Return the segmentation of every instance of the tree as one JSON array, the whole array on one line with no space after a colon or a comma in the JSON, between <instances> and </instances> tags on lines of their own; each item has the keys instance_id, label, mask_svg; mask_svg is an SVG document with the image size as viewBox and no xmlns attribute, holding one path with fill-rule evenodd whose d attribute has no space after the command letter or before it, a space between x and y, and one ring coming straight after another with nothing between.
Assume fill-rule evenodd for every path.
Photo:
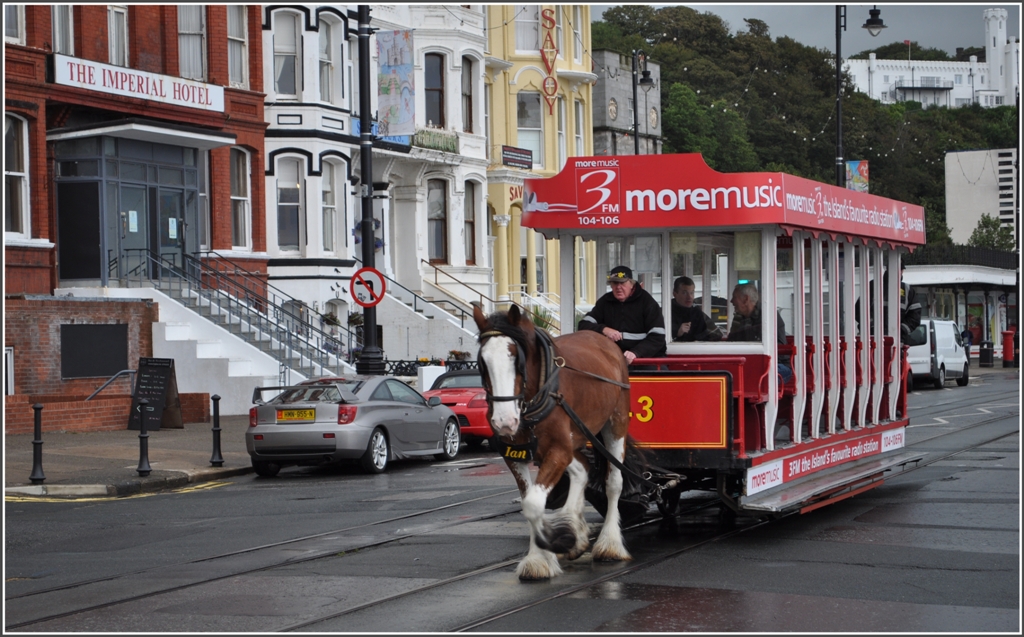
<instances>
[{"instance_id":1,"label":"tree","mask_svg":"<svg viewBox=\"0 0 1024 637\"><path fill-rule=\"evenodd\" d=\"M1010 252L1015 250L1015 240L1012 230L1008 227L1002 226L999 219L983 213L977 227L973 232L968 242L968 246L981 247Z\"/></svg>"}]
</instances>

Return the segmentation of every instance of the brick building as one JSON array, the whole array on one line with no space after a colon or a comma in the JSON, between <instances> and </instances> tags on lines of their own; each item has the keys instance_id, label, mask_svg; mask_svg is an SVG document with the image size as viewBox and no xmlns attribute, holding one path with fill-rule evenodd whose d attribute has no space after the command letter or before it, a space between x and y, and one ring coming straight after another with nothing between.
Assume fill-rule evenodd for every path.
<instances>
[{"instance_id":1,"label":"brick building","mask_svg":"<svg viewBox=\"0 0 1024 637\"><path fill-rule=\"evenodd\" d=\"M5 211L4 262L6 379L8 394L82 393L76 383L33 385L28 361L29 343L19 342L20 313L40 311L32 305L56 301L62 287L123 287L125 278L144 271L150 258L182 264L187 257L202 257L207 250L229 249L243 241L256 254L265 254L264 128L261 7L254 5L10 5L5 5ZM78 323L106 324L142 320L133 312L109 313L101 305L75 318ZM128 346L134 357L152 355L141 341Z\"/></svg>"}]
</instances>

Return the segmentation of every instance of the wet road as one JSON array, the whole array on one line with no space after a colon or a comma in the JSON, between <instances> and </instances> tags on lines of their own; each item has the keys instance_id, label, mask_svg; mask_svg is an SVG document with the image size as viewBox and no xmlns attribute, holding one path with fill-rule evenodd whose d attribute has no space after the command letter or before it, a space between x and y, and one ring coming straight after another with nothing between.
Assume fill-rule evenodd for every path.
<instances>
[{"instance_id":1,"label":"wet road","mask_svg":"<svg viewBox=\"0 0 1024 637\"><path fill-rule=\"evenodd\" d=\"M911 394L908 439L936 457L971 448L915 471L892 477L875 490L811 513L760 525L744 521L730 531L720 525L714 509L682 517L672 525L651 523L624 534L635 560L626 564L593 564L586 556L563 566L565 573L549 583L521 584L513 568L527 547L527 534L506 469L485 455L467 453L453 464L424 461L396 463L386 475L366 477L353 469L289 469L274 481L241 476L221 486L177 494L71 503L6 503L5 625L9 631L185 632L294 630L304 632L442 632L462 629L491 632L784 632L1019 632L1020 551L1019 380L1013 375L974 379L968 388L927 389ZM77 613L104 601L110 605Z\"/></svg>"}]
</instances>

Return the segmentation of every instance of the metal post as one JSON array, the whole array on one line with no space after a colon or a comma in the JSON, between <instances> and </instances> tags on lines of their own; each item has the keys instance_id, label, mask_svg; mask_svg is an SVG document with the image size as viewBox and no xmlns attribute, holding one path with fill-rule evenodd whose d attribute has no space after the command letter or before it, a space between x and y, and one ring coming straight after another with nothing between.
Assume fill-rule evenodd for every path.
<instances>
[{"instance_id":1,"label":"metal post","mask_svg":"<svg viewBox=\"0 0 1024 637\"><path fill-rule=\"evenodd\" d=\"M372 197L373 193L372 154L373 137L372 130L370 93L371 89L370 64L370 5L358 5L358 50L360 129L360 176L362 257L363 267L375 268ZM383 375L385 371L382 352L377 343L376 326L376 307L365 307L364 311L363 332L363 347L356 365L359 374Z\"/></svg>"},{"instance_id":2,"label":"metal post","mask_svg":"<svg viewBox=\"0 0 1024 637\"><path fill-rule=\"evenodd\" d=\"M146 426L148 415L148 399L143 398L139 401L140 417L140 432L139 436L140 442L140 457L139 464L137 468L139 475L144 477L150 475L151 469L148 457L148 440L149 434L147 433Z\"/></svg>"},{"instance_id":3,"label":"metal post","mask_svg":"<svg viewBox=\"0 0 1024 637\"><path fill-rule=\"evenodd\" d=\"M836 5L836 52L835 56L836 74L836 115L837 119L836 130L836 185L842 188L846 188L845 177L845 167L843 159L842 126L842 103L841 34L846 27L846 5Z\"/></svg>"},{"instance_id":4,"label":"metal post","mask_svg":"<svg viewBox=\"0 0 1024 637\"><path fill-rule=\"evenodd\" d=\"M45 481L45 477L42 466L42 448L43 442L41 438L41 412L43 408L42 404L38 403L33 405L34 415L33 465L30 480L33 484L41 484Z\"/></svg>"},{"instance_id":5,"label":"metal post","mask_svg":"<svg viewBox=\"0 0 1024 637\"><path fill-rule=\"evenodd\" d=\"M216 394L211 397L213 404L213 425L212 429L213 435L213 452L209 463L215 467L223 467L224 461L221 452L221 433L219 411L219 402L221 397Z\"/></svg>"},{"instance_id":6,"label":"metal post","mask_svg":"<svg viewBox=\"0 0 1024 637\"><path fill-rule=\"evenodd\" d=\"M634 154L639 156L640 152L639 130L638 121L638 51L634 50L632 58L632 82L633 104L633 121L634 143Z\"/></svg>"}]
</instances>

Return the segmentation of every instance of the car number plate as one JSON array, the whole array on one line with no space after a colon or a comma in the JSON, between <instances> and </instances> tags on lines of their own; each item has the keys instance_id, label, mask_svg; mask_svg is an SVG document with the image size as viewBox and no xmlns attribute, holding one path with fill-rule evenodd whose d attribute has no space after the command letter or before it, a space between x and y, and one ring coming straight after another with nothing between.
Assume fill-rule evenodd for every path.
<instances>
[{"instance_id":1,"label":"car number plate","mask_svg":"<svg viewBox=\"0 0 1024 637\"><path fill-rule=\"evenodd\" d=\"M277 421L315 420L315 409L300 409L298 410L277 410Z\"/></svg>"}]
</instances>

